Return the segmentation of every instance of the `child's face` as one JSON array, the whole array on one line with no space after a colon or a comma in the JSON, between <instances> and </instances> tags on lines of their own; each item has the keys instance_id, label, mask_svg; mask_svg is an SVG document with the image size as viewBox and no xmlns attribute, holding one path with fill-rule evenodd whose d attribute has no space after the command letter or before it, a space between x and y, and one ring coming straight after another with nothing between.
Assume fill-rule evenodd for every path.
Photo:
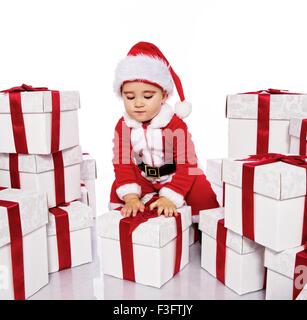
<instances>
[{"instance_id":1,"label":"child's face","mask_svg":"<svg viewBox=\"0 0 307 320\"><path fill-rule=\"evenodd\" d=\"M142 82L134 81L132 82L128 82L123 85L122 91L122 95L126 111L130 117L140 122L144 122L150 120L156 116L160 111L162 106L165 102L167 98L167 94L157 87L153 85Z\"/></svg>"}]
</instances>

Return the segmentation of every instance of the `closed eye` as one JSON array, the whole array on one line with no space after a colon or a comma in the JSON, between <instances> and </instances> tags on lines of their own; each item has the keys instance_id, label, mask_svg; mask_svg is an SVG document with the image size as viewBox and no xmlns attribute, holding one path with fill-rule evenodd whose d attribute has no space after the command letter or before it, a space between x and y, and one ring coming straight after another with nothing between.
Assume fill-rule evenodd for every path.
<instances>
[{"instance_id":1,"label":"closed eye","mask_svg":"<svg viewBox=\"0 0 307 320\"><path fill-rule=\"evenodd\" d=\"M150 99L154 96L152 95L150 96L144 96L145 99Z\"/></svg>"},{"instance_id":2,"label":"closed eye","mask_svg":"<svg viewBox=\"0 0 307 320\"><path fill-rule=\"evenodd\" d=\"M132 100L136 97L127 96L125 97L129 100Z\"/></svg>"}]
</instances>

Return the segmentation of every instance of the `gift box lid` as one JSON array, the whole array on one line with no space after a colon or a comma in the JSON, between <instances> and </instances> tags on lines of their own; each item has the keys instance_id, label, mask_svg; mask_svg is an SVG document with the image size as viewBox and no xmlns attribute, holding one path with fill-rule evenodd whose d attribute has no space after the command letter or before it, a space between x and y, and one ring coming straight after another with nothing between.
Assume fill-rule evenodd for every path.
<instances>
[{"instance_id":1,"label":"gift box lid","mask_svg":"<svg viewBox=\"0 0 307 320\"><path fill-rule=\"evenodd\" d=\"M283 120L288 120L292 117L307 117L307 94L270 94L270 119ZM227 95L227 118L240 119L257 119L258 115L258 94L236 94L234 95Z\"/></svg>"},{"instance_id":2,"label":"gift box lid","mask_svg":"<svg viewBox=\"0 0 307 320\"><path fill-rule=\"evenodd\" d=\"M207 166L206 173L207 179L211 182L216 184L222 187L223 183L222 180L222 159L208 159L207 162Z\"/></svg>"},{"instance_id":3,"label":"gift box lid","mask_svg":"<svg viewBox=\"0 0 307 320\"><path fill-rule=\"evenodd\" d=\"M276 252L270 249L266 248L265 251L264 266L273 271L277 272L291 279L293 279L294 275L296 255L299 252L304 250L304 246L301 246L293 248L280 252Z\"/></svg>"},{"instance_id":4,"label":"gift box lid","mask_svg":"<svg viewBox=\"0 0 307 320\"><path fill-rule=\"evenodd\" d=\"M255 167L254 182L254 192L263 195L279 200L283 200L306 195L306 169L282 162L276 162L269 164ZM238 161L230 159L223 159L223 180L227 183L242 188L242 168L245 161Z\"/></svg>"},{"instance_id":5,"label":"gift box lid","mask_svg":"<svg viewBox=\"0 0 307 320\"><path fill-rule=\"evenodd\" d=\"M160 248L164 246L175 238L177 234L175 219L174 217L169 218L162 215L156 218L152 218L138 226L134 231L132 237L133 243L152 247ZM113 210L106 213L99 217L97 223L97 231L99 236L116 240L119 240L119 225L120 221L123 217L120 212L121 211ZM185 206L177 210L181 213L182 225L182 230L185 231L191 224L191 209L189 206Z\"/></svg>"},{"instance_id":6,"label":"gift box lid","mask_svg":"<svg viewBox=\"0 0 307 320\"><path fill-rule=\"evenodd\" d=\"M214 239L216 239L217 235L217 228L219 219L224 219L224 208L216 208L214 209L204 210L200 211L199 218L199 230L205 233ZM231 249L240 254L247 254L256 251L261 246L250 240L228 229L227 232L226 242L226 246Z\"/></svg>"},{"instance_id":7,"label":"gift box lid","mask_svg":"<svg viewBox=\"0 0 307 320\"><path fill-rule=\"evenodd\" d=\"M292 118L290 119L289 134L292 136L296 136L294 137L300 138L301 127L303 118Z\"/></svg>"},{"instance_id":8,"label":"gift box lid","mask_svg":"<svg viewBox=\"0 0 307 320\"><path fill-rule=\"evenodd\" d=\"M52 110L52 102L51 91L30 91L26 92L21 92L21 104L23 113L50 113ZM60 111L66 111L75 110L80 108L80 97L78 91L60 91ZM0 93L0 113L10 113L9 93Z\"/></svg>"},{"instance_id":9,"label":"gift box lid","mask_svg":"<svg viewBox=\"0 0 307 320\"><path fill-rule=\"evenodd\" d=\"M48 171L54 170L54 165L53 158L52 154L46 155L19 154L18 155L18 160L19 172L34 173L40 173ZM82 159L81 150L80 146L76 146L62 151L64 166L65 167L72 165L81 163ZM9 154L0 153L0 170L9 170Z\"/></svg>"},{"instance_id":10,"label":"gift box lid","mask_svg":"<svg viewBox=\"0 0 307 320\"><path fill-rule=\"evenodd\" d=\"M91 208L85 204L78 201L73 201L67 206L60 206L58 207L64 210L68 213L69 227L70 231L75 231L87 228L93 226L93 212ZM55 235L56 233L56 229L55 216L49 211L49 222L47 226L47 232L48 236Z\"/></svg>"},{"instance_id":11,"label":"gift box lid","mask_svg":"<svg viewBox=\"0 0 307 320\"><path fill-rule=\"evenodd\" d=\"M19 203L20 215L22 231L23 236L30 233L35 230L47 224L48 222L48 211L46 194L32 191L16 189L5 189L0 191L0 199ZM10 243L10 234L7 211L6 207L0 207L0 247L1 247Z\"/></svg>"},{"instance_id":12,"label":"gift box lid","mask_svg":"<svg viewBox=\"0 0 307 320\"><path fill-rule=\"evenodd\" d=\"M82 155L81 170L81 180L89 180L96 179L97 177L96 160L90 155L86 153L83 153Z\"/></svg>"}]
</instances>

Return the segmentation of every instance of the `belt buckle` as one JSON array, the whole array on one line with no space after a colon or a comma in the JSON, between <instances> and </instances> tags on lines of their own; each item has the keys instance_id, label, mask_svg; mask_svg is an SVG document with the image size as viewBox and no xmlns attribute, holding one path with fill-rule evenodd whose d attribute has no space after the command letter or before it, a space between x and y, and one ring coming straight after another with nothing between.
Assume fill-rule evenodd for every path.
<instances>
[{"instance_id":1,"label":"belt buckle","mask_svg":"<svg viewBox=\"0 0 307 320\"><path fill-rule=\"evenodd\" d=\"M147 177L151 177L159 179L160 177L160 175L159 168L152 167L148 165L145 165L145 173Z\"/></svg>"}]
</instances>

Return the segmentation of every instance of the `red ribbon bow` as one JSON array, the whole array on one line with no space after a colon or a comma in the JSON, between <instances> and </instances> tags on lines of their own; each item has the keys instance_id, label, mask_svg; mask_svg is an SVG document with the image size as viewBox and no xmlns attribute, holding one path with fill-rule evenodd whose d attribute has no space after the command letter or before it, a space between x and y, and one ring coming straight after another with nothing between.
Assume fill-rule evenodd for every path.
<instances>
[{"instance_id":1,"label":"red ribbon bow","mask_svg":"<svg viewBox=\"0 0 307 320\"><path fill-rule=\"evenodd\" d=\"M119 228L120 236L120 244L122 263L123 279L133 281L135 282L134 260L133 251L132 235L134 230L141 224L144 223L150 219L158 217L157 209L151 210L149 208L149 204L156 200L153 198L147 203L145 207L144 212L140 212L134 217L130 217L124 218L120 220ZM174 275L179 272L180 268L182 251L182 225L180 212L175 218L177 231L176 246L176 253L174 271ZM115 210L119 210L122 208L118 208Z\"/></svg>"},{"instance_id":2,"label":"red ribbon bow","mask_svg":"<svg viewBox=\"0 0 307 320\"><path fill-rule=\"evenodd\" d=\"M302 243L306 243L307 239L307 171L307 164L305 160L307 157L305 156L291 155L286 155L274 153L265 154L253 155L246 159L241 159L238 161L252 161L243 164L242 181L242 227L243 235L253 241L255 240L254 233L254 171L256 166L264 165L281 161L288 164L301 167L306 169L306 189L305 200L304 215L302 237Z\"/></svg>"},{"instance_id":3,"label":"red ribbon bow","mask_svg":"<svg viewBox=\"0 0 307 320\"><path fill-rule=\"evenodd\" d=\"M1 91L0 92L7 93L19 92L30 91L48 91L50 90L46 87L34 87L30 85L22 84L21 86L11 87L13 88L3 90Z\"/></svg>"}]
</instances>

